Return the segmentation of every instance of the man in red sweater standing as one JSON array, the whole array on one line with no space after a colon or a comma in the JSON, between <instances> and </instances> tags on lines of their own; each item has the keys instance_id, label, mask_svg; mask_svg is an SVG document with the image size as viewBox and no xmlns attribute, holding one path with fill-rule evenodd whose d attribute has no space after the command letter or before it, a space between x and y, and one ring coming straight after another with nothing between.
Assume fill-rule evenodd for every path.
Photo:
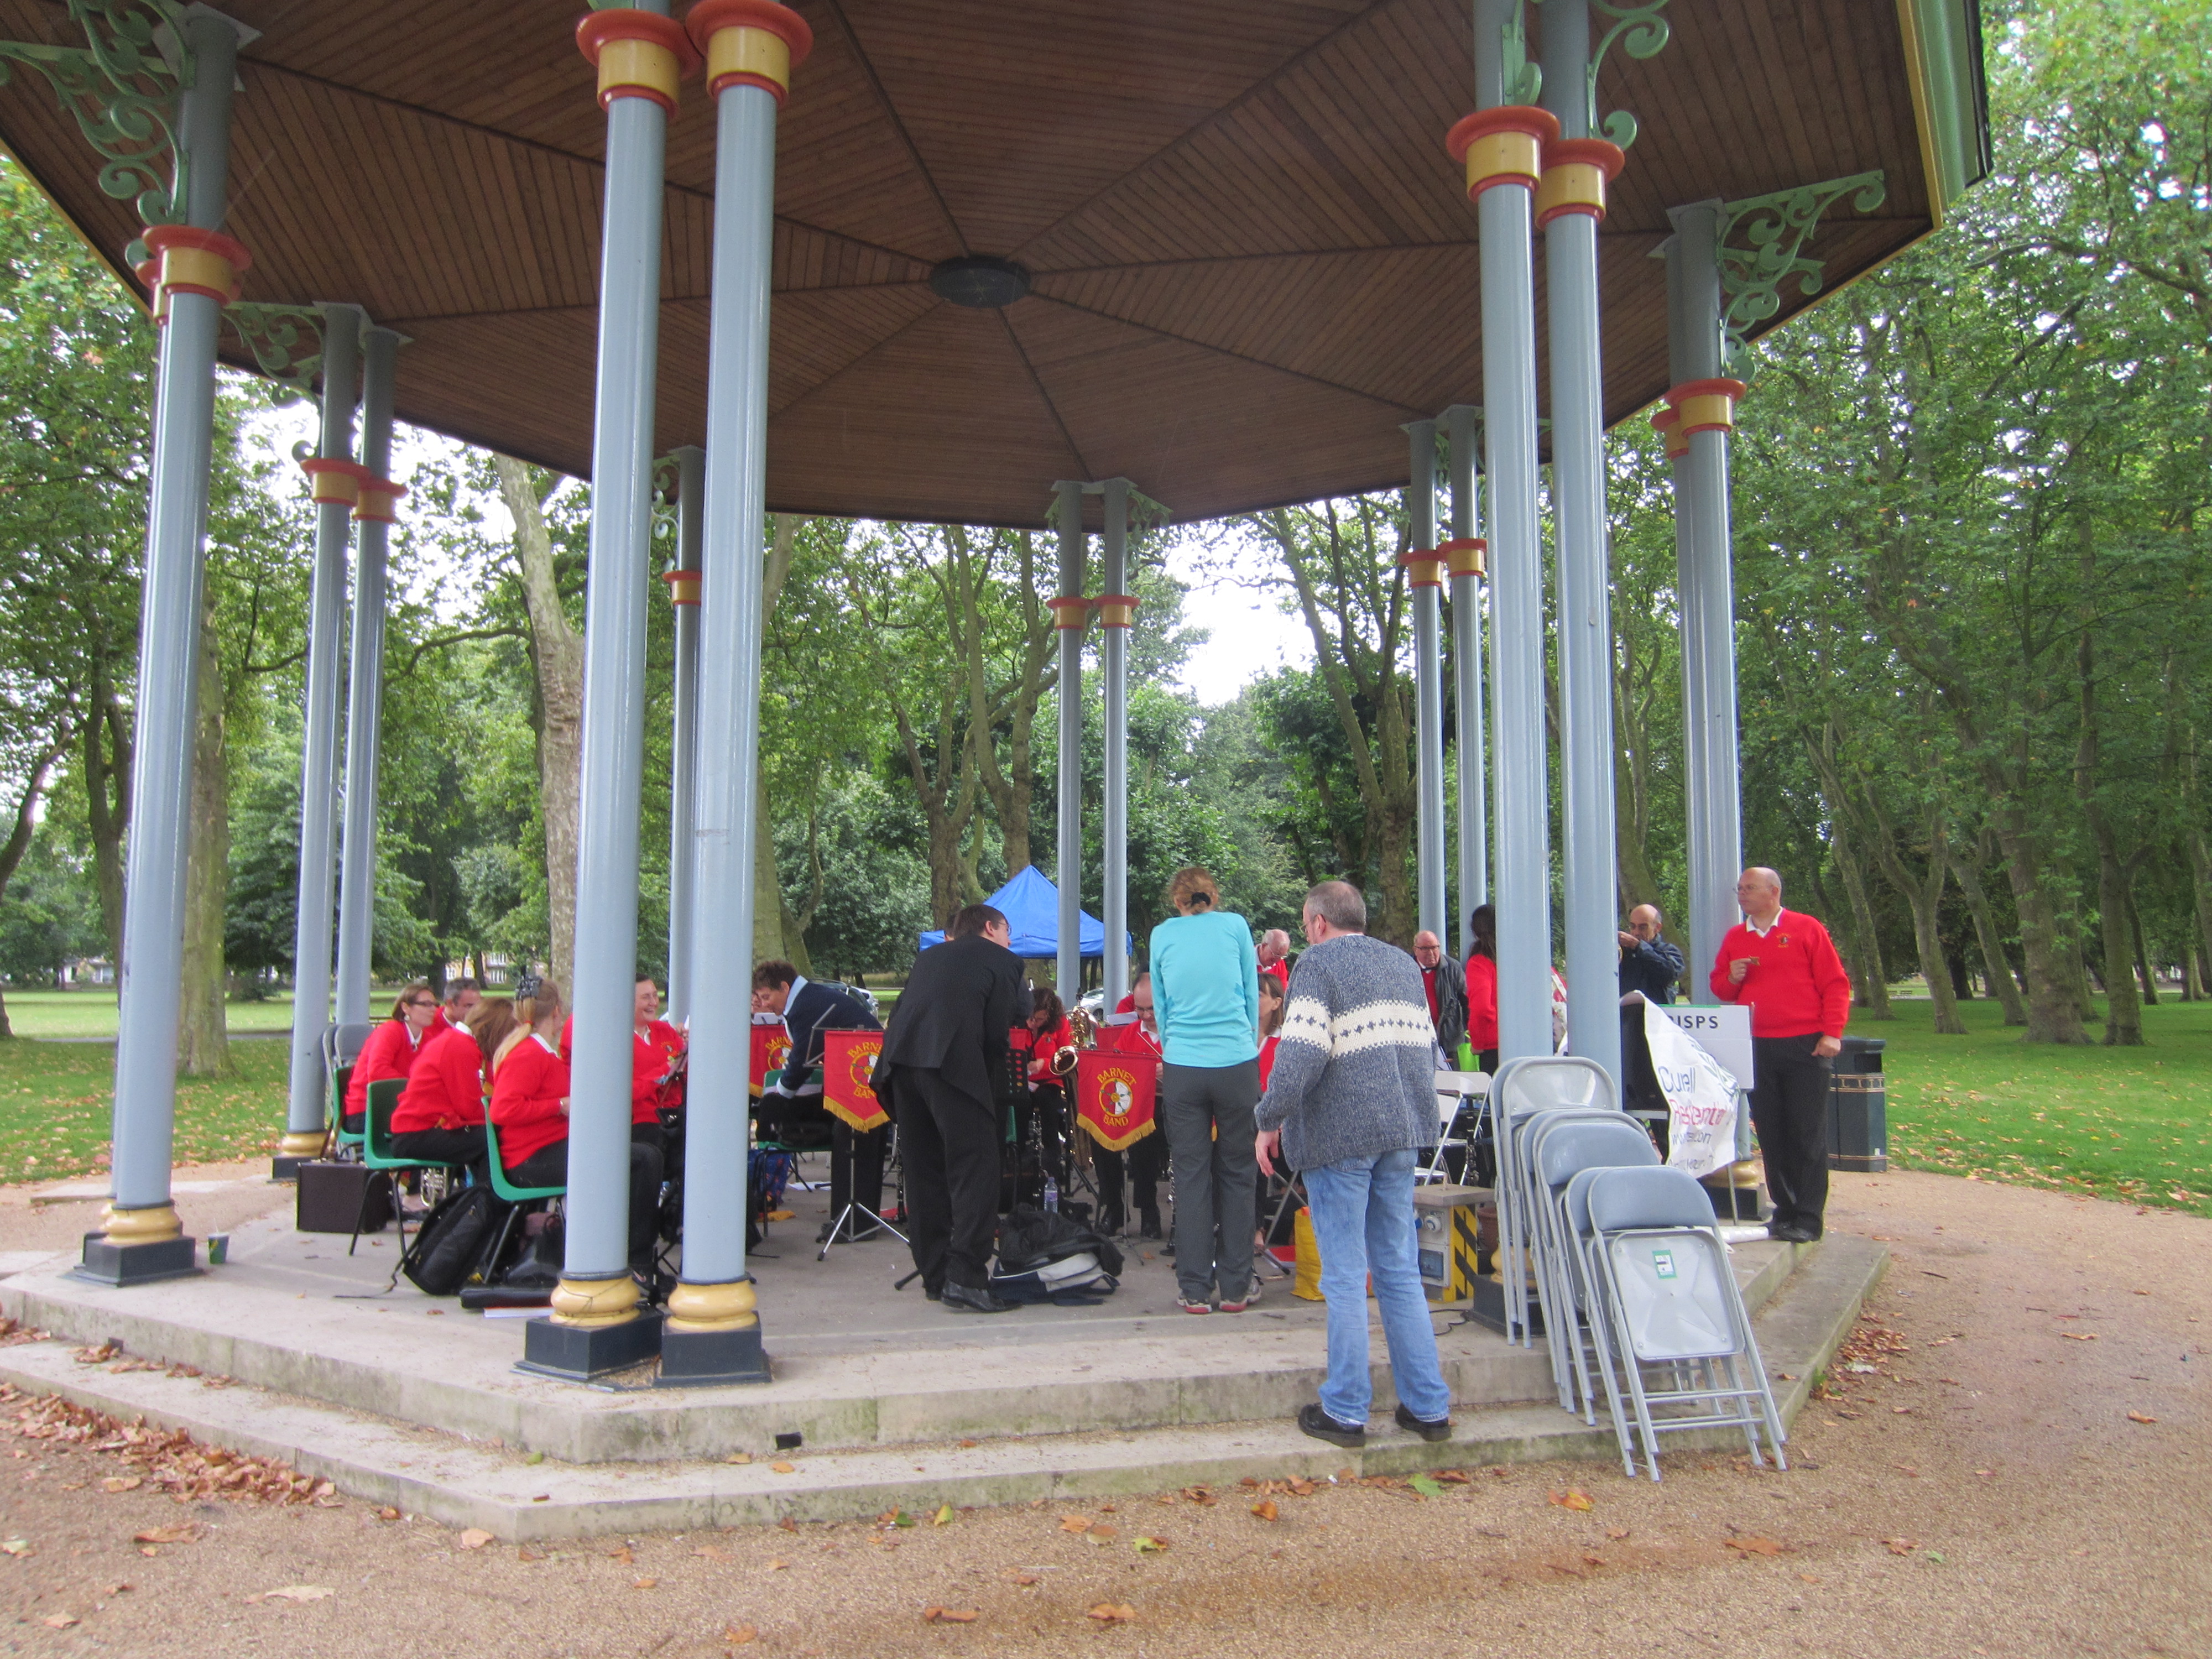
<instances>
[{"instance_id":1,"label":"man in red sweater standing","mask_svg":"<svg viewBox=\"0 0 2212 1659\"><path fill-rule=\"evenodd\" d=\"M1850 981L1824 924L1809 915L1783 908L1781 877L1772 869L1753 867L1742 872L1735 893L1746 920L1723 936L1711 975L1710 986L1718 1000L1751 1005L1755 1078L1750 1106L1775 1209L1769 1236L1785 1242L1808 1243L1821 1237L1827 1186L1826 1103L1833 1057L1838 1053L1850 1001Z\"/></svg>"}]
</instances>

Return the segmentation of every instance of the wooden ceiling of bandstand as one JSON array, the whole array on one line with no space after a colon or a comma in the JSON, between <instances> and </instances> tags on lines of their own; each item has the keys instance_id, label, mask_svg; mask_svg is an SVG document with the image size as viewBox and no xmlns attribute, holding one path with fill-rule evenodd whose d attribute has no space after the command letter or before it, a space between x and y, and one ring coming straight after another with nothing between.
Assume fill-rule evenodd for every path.
<instances>
[{"instance_id":1,"label":"wooden ceiling of bandstand","mask_svg":"<svg viewBox=\"0 0 2212 1659\"><path fill-rule=\"evenodd\" d=\"M1184 520L1405 482L1404 422L1481 398L1476 216L1443 136L1474 105L1467 0L798 0L817 41L780 119L768 495L773 508L899 519L1041 525L1054 479L1124 475ZM577 0L227 0L226 12L263 32L240 58L228 228L252 252L247 300L353 301L412 338L398 370L401 418L579 475L589 472L604 118L574 37ZM1601 240L1607 419L1637 411L1667 387L1663 264L1647 257L1667 236L1668 204L1742 198L1880 167L1889 191L1871 216L1837 203L1808 248L1834 286L1899 252L1932 223L1904 24L1893 0L1677 0L1671 45L1649 62L1608 55L1599 100L1642 121ZM657 441L664 449L703 439L714 120L696 81L669 132ZM98 190L94 155L34 74L0 89L0 137L111 261L139 230L130 208ZM927 286L933 264L961 254L1004 256L1033 272L1033 292L1002 311L957 307ZM80 42L60 0L0 0L0 39Z\"/></svg>"}]
</instances>

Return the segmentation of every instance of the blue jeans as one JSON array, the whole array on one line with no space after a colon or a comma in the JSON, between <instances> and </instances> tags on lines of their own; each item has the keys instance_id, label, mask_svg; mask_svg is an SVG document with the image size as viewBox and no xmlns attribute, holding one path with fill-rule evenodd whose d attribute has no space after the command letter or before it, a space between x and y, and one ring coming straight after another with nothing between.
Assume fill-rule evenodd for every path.
<instances>
[{"instance_id":1,"label":"blue jeans","mask_svg":"<svg viewBox=\"0 0 2212 1659\"><path fill-rule=\"evenodd\" d=\"M1320 1282L1327 1305L1328 1376L1319 1395L1326 1414L1341 1424L1364 1425L1372 1400L1365 1289L1370 1275L1381 1316L1397 1398L1414 1416L1430 1422L1449 1416L1451 1395L1443 1377L1431 1317L1419 1273L1413 1191L1417 1154L1408 1149L1316 1167L1302 1172L1321 1262Z\"/></svg>"}]
</instances>

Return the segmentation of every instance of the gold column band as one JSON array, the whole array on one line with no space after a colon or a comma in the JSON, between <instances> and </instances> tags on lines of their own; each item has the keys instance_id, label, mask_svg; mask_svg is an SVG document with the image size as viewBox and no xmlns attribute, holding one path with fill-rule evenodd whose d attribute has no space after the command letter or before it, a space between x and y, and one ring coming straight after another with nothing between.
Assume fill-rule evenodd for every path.
<instances>
[{"instance_id":1,"label":"gold column band","mask_svg":"<svg viewBox=\"0 0 2212 1659\"><path fill-rule=\"evenodd\" d=\"M1102 595L1088 602L1098 611L1101 627L1105 628L1131 628L1139 603L1138 597L1131 595Z\"/></svg>"},{"instance_id":2,"label":"gold column band","mask_svg":"<svg viewBox=\"0 0 2212 1659\"><path fill-rule=\"evenodd\" d=\"M102 1231L109 1242L120 1245L161 1242L181 1237L182 1226L173 1204L133 1208L116 1208L112 1202L101 1213Z\"/></svg>"},{"instance_id":3,"label":"gold column band","mask_svg":"<svg viewBox=\"0 0 2212 1659\"><path fill-rule=\"evenodd\" d=\"M1606 212L1606 178L1603 169L1595 163L1575 161L1547 167L1540 175L1534 199L1535 221L1539 227L1565 212L1583 212L1601 220Z\"/></svg>"},{"instance_id":4,"label":"gold column band","mask_svg":"<svg viewBox=\"0 0 2212 1659\"><path fill-rule=\"evenodd\" d=\"M1733 428L1733 399L1724 393L1705 393L1684 398L1676 407L1680 420L1680 429L1685 437L1695 432L1711 429L1729 430Z\"/></svg>"},{"instance_id":5,"label":"gold column band","mask_svg":"<svg viewBox=\"0 0 2212 1659\"><path fill-rule=\"evenodd\" d=\"M1055 625L1058 629L1080 631L1087 628L1091 601L1082 597L1060 596L1047 601L1048 605L1055 614Z\"/></svg>"},{"instance_id":6,"label":"gold column band","mask_svg":"<svg viewBox=\"0 0 2212 1659\"><path fill-rule=\"evenodd\" d=\"M1480 137L1469 144L1465 158L1465 179L1470 197L1494 185L1518 183L1534 188L1541 179L1540 141L1534 135L1517 131L1501 131Z\"/></svg>"},{"instance_id":7,"label":"gold column band","mask_svg":"<svg viewBox=\"0 0 2212 1659\"><path fill-rule=\"evenodd\" d=\"M280 1140L277 1149L279 1155L298 1157L313 1156L322 1149L326 1137L323 1132L289 1132Z\"/></svg>"},{"instance_id":8,"label":"gold column band","mask_svg":"<svg viewBox=\"0 0 2212 1659\"><path fill-rule=\"evenodd\" d=\"M701 1332L748 1328L757 1324L756 1292L750 1282L696 1285L681 1282L669 1297L665 1329L676 1332Z\"/></svg>"},{"instance_id":9,"label":"gold column band","mask_svg":"<svg viewBox=\"0 0 2212 1659\"><path fill-rule=\"evenodd\" d=\"M674 570L664 573L662 579L670 587L672 604L677 606L697 606L701 601L702 573L696 570Z\"/></svg>"},{"instance_id":10,"label":"gold column band","mask_svg":"<svg viewBox=\"0 0 2212 1659\"><path fill-rule=\"evenodd\" d=\"M371 520L390 523L396 521L395 503L407 493L405 487L368 474L364 471L358 479L359 498L354 515L356 521Z\"/></svg>"},{"instance_id":11,"label":"gold column band","mask_svg":"<svg viewBox=\"0 0 2212 1659\"><path fill-rule=\"evenodd\" d=\"M737 27L720 28L709 39L706 46L707 79L711 92L719 92L728 81L739 80L769 82L781 94L788 90L792 64L790 43L765 28Z\"/></svg>"},{"instance_id":12,"label":"gold column band","mask_svg":"<svg viewBox=\"0 0 2212 1659\"><path fill-rule=\"evenodd\" d=\"M1452 539L1440 544L1436 551L1445 559L1449 575L1453 578L1486 575L1486 540L1478 538Z\"/></svg>"},{"instance_id":13,"label":"gold column band","mask_svg":"<svg viewBox=\"0 0 2212 1659\"><path fill-rule=\"evenodd\" d=\"M608 1327L635 1319L641 1292L635 1280L626 1274L613 1279L582 1280L562 1278L550 1299L553 1322L585 1328Z\"/></svg>"},{"instance_id":14,"label":"gold column band","mask_svg":"<svg viewBox=\"0 0 2212 1659\"><path fill-rule=\"evenodd\" d=\"M678 95L681 67L675 52L661 43L634 38L610 39L599 47L598 92L602 105L622 96L649 96L672 110Z\"/></svg>"},{"instance_id":15,"label":"gold column band","mask_svg":"<svg viewBox=\"0 0 2212 1659\"><path fill-rule=\"evenodd\" d=\"M1401 555L1399 561L1410 572L1410 585L1414 588L1441 587L1443 557L1439 550L1413 550Z\"/></svg>"}]
</instances>

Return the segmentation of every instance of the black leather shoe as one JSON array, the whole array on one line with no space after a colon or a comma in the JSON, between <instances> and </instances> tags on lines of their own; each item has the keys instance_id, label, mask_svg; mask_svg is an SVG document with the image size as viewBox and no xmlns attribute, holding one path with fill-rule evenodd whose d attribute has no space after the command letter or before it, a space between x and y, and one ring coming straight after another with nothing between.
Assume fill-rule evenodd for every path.
<instances>
[{"instance_id":1,"label":"black leather shoe","mask_svg":"<svg viewBox=\"0 0 2212 1659\"><path fill-rule=\"evenodd\" d=\"M1302 1407L1296 1419L1297 1425L1305 1434L1346 1449L1358 1449L1364 1446L1366 1438L1364 1426L1344 1425L1328 1416L1316 1401Z\"/></svg>"},{"instance_id":2,"label":"black leather shoe","mask_svg":"<svg viewBox=\"0 0 2212 1659\"><path fill-rule=\"evenodd\" d=\"M1126 1218L1120 1205L1107 1206L1103 1212L1097 1231L1103 1237L1110 1239L1119 1237L1126 1227Z\"/></svg>"},{"instance_id":3,"label":"black leather shoe","mask_svg":"<svg viewBox=\"0 0 2212 1659\"><path fill-rule=\"evenodd\" d=\"M1417 1435L1425 1442L1437 1443L1450 1440L1455 1425L1449 1418L1432 1421L1416 1418L1402 1403L1395 1407L1395 1419L1401 1429Z\"/></svg>"},{"instance_id":4,"label":"black leather shoe","mask_svg":"<svg viewBox=\"0 0 2212 1659\"><path fill-rule=\"evenodd\" d=\"M1163 1237L1161 1220L1157 1208L1145 1208L1140 1212L1140 1234L1143 1238L1150 1240L1160 1240Z\"/></svg>"},{"instance_id":5,"label":"black leather shoe","mask_svg":"<svg viewBox=\"0 0 2212 1659\"><path fill-rule=\"evenodd\" d=\"M1820 1234L1797 1224L1775 1224L1769 1227L1769 1237L1774 1241L1795 1243L1808 1243L1818 1241Z\"/></svg>"},{"instance_id":6,"label":"black leather shoe","mask_svg":"<svg viewBox=\"0 0 2212 1659\"><path fill-rule=\"evenodd\" d=\"M931 1302L941 1302L943 1296L942 1288L926 1288L925 1292L926 1299Z\"/></svg>"},{"instance_id":7,"label":"black leather shoe","mask_svg":"<svg viewBox=\"0 0 2212 1659\"><path fill-rule=\"evenodd\" d=\"M948 1311L991 1314L1012 1310L1019 1304L1000 1298L988 1289L948 1282L943 1288L940 1302Z\"/></svg>"}]
</instances>

